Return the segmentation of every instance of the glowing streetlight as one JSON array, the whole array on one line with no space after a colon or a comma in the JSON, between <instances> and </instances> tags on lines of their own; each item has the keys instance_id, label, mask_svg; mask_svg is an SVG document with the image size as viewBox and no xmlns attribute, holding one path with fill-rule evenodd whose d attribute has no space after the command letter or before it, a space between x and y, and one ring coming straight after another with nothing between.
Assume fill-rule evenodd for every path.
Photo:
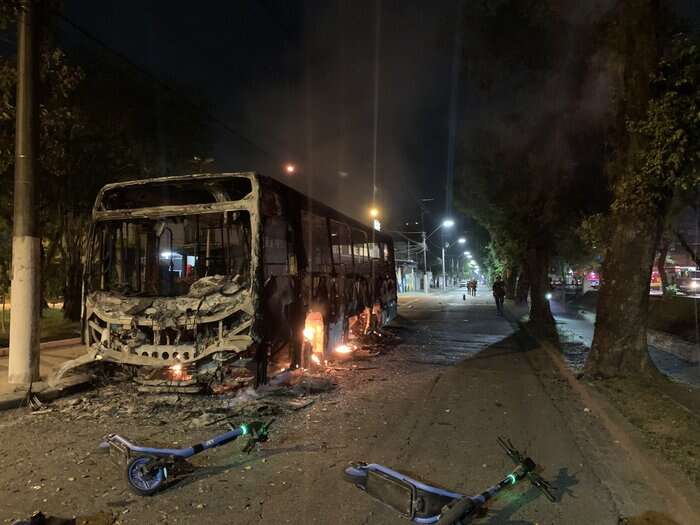
<instances>
[{"instance_id":1,"label":"glowing streetlight","mask_svg":"<svg viewBox=\"0 0 700 525\"><path fill-rule=\"evenodd\" d=\"M370 209L369 213L371 218L376 219L379 215L379 210L376 208L374 207Z\"/></svg>"},{"instance_id":2,"label":"glowing streetlight","mask_svg":"<svg viewBox=\"0 0 700 525\"><path fill-rule=\"evenodd\" d=\"M466 254L468 259L473 259L473 257L470 253L466 252L464 253Z\"/></svg>"},{"instance_id":3,"label":"glowing streetlight","mask_svg":"<svg viewBox=\"0 0 700 525\"><path fill-rule=\"evenodd\" d=\"M288 164L286 164L284 168L286 173L288 174L292 174L296 172L296 166L290 163Z\"/></svg>"},{"instance_id":4,"label":"glowing streetlight","mask_svg":"<svg viewBox=\"0 0 700 525\"><path fill-rule=\"evenodd\" d=\"M465 237L461 237L458 239L458 243L460 244L464 244L466 243L466 239Z\"/></svg>"},{"instance_id":5,"label":"glowing streetlight","mask_svg":"<svg viewBox=\"0 0 700 525\"><path fill-rule=\"evenodd\" d=\"M444 221L443 219L442 225L443 227L448 228L453 227L455 223L454 220L450 219L445 219Z\"/></svg>"},{"instance_id":6,"label":"glowing streetlight","mask_svg":"<svg viewBox=\"0 0 700 525\"><path fill-rule=\"evenodd\" d=\"M465 256L469 256L470 255L468 251L467 253L465 250L464 254Z\"/></svg>"}]
</instances>

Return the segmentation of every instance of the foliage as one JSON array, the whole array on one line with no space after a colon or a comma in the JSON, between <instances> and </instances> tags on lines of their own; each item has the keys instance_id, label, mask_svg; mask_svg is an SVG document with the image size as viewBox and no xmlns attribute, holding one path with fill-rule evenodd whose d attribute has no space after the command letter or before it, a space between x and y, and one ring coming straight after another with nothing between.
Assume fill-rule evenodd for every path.
<instances>
[{"instance_id":1,"label":"foliage","mask_svg":"<svg viewBox=\"0 0 700 525\"><path fill-rule=\"evenodd\" d=\"M628 122L628 130L633 136L637 135L645 142L645 147L638 150L630 169L634 171L621 178L615 188L614 210L626 211L638 214L657 213L660 209L665 211L673 195L694 192L700 185L700 48L686 36L678 36L672 41L669 54L660 62L658 72L651 78L652 94L644 119Z\"/></svg>"},{"instance_id":2,"label":"foliage","mask_svg":"<svg viewBox=\"0 0 700 525\"><path fill-rule=\"evenodd\" d=\"M201 119L201 110L146 76L127 70L123 64L108 56L69 58L62 50L47 47L47 39L41 49L38 124L39 148L37 168L40 231L42 238L42 286L45 296L63 295L67 315L74 319L79 315L80 269L87 245L88 221L96 193L105 183L148 176L172 175L192 170L190 160L196 155L208 155L211 147L211 130ZM14 162L16 75L15 56L0 56L0 293L3 285L3 272L9 265L12 218L12 197ZM14 9L4 9L0 11L0 22L10 23L15 14ZM78 58L84 58L85 68L75 64Z\"/></svg>"},{"instance_id":3,"label":"foliage","mask_svg":"<svg viewBox=\"0 0 700 525\"><path fill-rule=\"evenodd\" d=\"M666 286L665 295L674 296L679 294L680 290L677 284L673 283Z\"/></svg>"},{"instance_id":4,"label":"foliage","mask_svg":"<svg viewBox=\"0 0 700 525\"><path fill-rule=\"evenodd\" d=\"M485 270L489 280L493 281L496 276L504 274L507 267L507 264L503 258L499 256L495 243L491 242L487 247L487 252L484 265L485 265Z\"/></svg>"},{"instance_id":5,"label":"foliage","mask_svg":"<svg viewBox=\"0 0 700 525\"><path fill-rule=\"evenodd\" d=\"M597 213L588 216L583 219L577 233L588 250L592 253L604 253L609 241L610 218L605 214L601 213Z\"/></svg>"},{"instance_id":6,"label":"foliage","mask_svg":"<svg viewBox=\"0 0 700 525\"><path fill-rule=\"evenodd\" d=\"M600 41L599 12L592 6L568 0L495 0L473 5L467 18L465 54L469 78L479 77L483 82L473 86L469 96L481 101L482 116L470 109L470 123L477 122L461 154L461 176L456 178L456 201L466 213L476 218L491 234L493 268L520 267L528 248L535 246L570 262L591 257L578 234L579 224L586 216L604 210L609 200L605 185L603 136L608 116L608 105L605 78L596 54Z\"/></svg>"}]
</instances>

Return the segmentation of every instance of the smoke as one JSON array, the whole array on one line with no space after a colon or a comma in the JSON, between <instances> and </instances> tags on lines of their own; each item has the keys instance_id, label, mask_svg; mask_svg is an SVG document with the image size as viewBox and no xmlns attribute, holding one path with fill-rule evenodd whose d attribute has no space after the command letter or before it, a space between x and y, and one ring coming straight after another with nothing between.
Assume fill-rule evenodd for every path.
<instances>
[{"instance_id":1,"label":"smoke","mask_svg":"<svg viewBox=\"0 0 700 525\"><path fill-rule=\"evenodd\" d=\"M304 12L301 20L298 47L289 51L288 70L260 84L261 89L247 94L241 105L246 111L246 121L255 122L259 130L269 130L270 136L301 168L298 177L278 177L307 194L360 219L365 219L373 194L373 149L377 151L376 178L376 199L383 218L396 225L405 218L418 219L417 198L443 197L446 165L452 36L456 23L457 1L442 2L438 8L427 6L422 2L364 2L335 2ZM374 140L375 71L379 72L378 85L376 146ZM375 56L377 9L378 4L381 10L379 30L379 55ZM273 177L279 173L275 166L271 167Z\"/></svg>"},{"instance_id":2,"label":"smoke","mask_svg":"<svg viewBox=\"0 0 700 525\"><path fill-rule=\"evenodd\" d=\"M465 50L468 67L477 73L472 82L472 104L479 112L464 128L465 136L472 138L485 130L498 142L501 150L516 157L527 159L537 176L531 180L533 185L540 184L544 189L549 183L546 177L563 177L581 168L591 169L591 161L601 163L603 136L612 111L612 85L603 50L603 21L615 4L612 0L583 2L572 0L529 2L517 0L505 0L491 3L491 8L469 21L479 27ZM582 137L594 138L595 143L581 144Z\"/></svg>"}]
</instances>

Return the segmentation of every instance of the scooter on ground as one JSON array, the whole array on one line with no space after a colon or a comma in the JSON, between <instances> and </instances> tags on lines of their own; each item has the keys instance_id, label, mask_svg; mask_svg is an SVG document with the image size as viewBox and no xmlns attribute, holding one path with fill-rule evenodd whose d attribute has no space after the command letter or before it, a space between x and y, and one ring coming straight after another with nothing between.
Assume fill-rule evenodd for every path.
<instances>
[{"instance_id":1,"label":"scooter on ground","mask_svg":"<svg viewBox=\"0 0 700 525\"><path fill-rule=\"evenodd\" d=\"M274 419L264 423L257 421L235 427L229 423L230 430L201 443L180 449L146 447L137 445L117 434L108 434L100 445L100 450L107 453L113 450L126 461L126 480L131 490L139 496L150 496L163 488L167 480L180 474L193 469L185 460L205 450L221 446L233 441L242 436L248 436L248 440L242 451L250 453L258 443L267 441L269 436L269 428Z\"/></svg>"},{"instance_id":2,"label":"scooter on ground","mask_svg":"<svg viewBox=\"0 0 700 525\"><path fill-rule=\"evenodd\" d=\"M528 479L532 485L540 489L550 501L555 502L556 498L552 492L554 488L536 472L537 466L531 458L526 456L514 447L510 440L504 437L498 437L499 444L516 465L515 469L497 483L478 494L469 496L426 484L379 464L356 463L344 470L344 478L374 498L397 511L406 518L417 524L462 525L469 523L478 516L488 501L499 493L524 479Z\"/></svg>"}]
</instances>

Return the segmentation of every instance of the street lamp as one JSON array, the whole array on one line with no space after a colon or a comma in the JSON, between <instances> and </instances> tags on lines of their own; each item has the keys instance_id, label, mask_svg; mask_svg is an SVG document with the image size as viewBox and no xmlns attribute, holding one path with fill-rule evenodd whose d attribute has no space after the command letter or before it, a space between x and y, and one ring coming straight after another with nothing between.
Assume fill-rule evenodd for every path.
<instances>
[{"instance_id":1,"label":"street lamp","mask_svg":"<svg viewBox=\"0 0 700 525\"><path fill-rule=\"evenodd\" d=\"M446 288L446 281L445 258L445 246L443 241L442 246L442 286L443 292ZM448 219L444 219L441 226L444 228L450 228L454 226L454 221L450 218L446 218ZM443 239L444 242L444 236Z\"/></svg>"},{"instance_id":2,"label":"street lamp","mask_svg":"<svg viewBox=\"0 0 700 525\"><path fill-rule=\"evenodd\" d=\"M379 211L377 208L373 207L372 207L369 212L370 216L372 219L376 219L379 215Z\"/></svg>"},{"instance_id":3,"label":"street lamp","mask_svg":"<svg viewBox=\"0 0 700 525\"><path fill-rule=\"evenodd\" d=\"M284 169L287 174L292 174L296 172L296 168L293 164L289 163L285 165Z\"/></svg>"},{"instance_id":4,"label":"street lamp","mask_svg":"<svg viewBox=\"0 0 700 525\"><path fill-rule=\"evenodd\" d=\"M466 239L465 237L461 237L458 239L458 243L460 244L464 244L466 243Z\"/></svg>"},{"instance_id":5,"label":"street lamp","mask_svg":"<svg viewBox=\"0 0 700 525\"><path fill-rule=\"evenodd\" d=\"M423 233L424 269L425 267L426 275L424 276L425 282L425 290L427 294L429 291L428 287L427 268L427 240L441 228L448 228L453 227L455 223L453 219L448 218L443 220L441 224L439 225L427 236L424 230ZM442 265L443 287L444 288L445 265L444 258L444 245L442 248Z\"/></svg>"}]
</instances>

